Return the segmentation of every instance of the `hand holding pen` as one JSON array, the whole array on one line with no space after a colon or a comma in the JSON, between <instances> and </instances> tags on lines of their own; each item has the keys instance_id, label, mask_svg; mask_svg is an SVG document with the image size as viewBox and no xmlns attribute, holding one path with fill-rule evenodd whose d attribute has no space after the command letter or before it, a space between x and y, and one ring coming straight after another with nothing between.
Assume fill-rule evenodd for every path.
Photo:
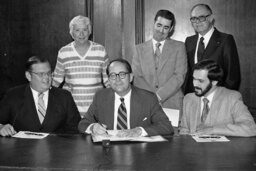
<instances>
[{"instance_id":1,"label":"hand holding pen","mask_svg":"<svg viewBox=\"0 0 256 171\"><path fill-rule=\"evenodd\" d=\"M104 124L100 123L96 123L92 125L92 132L93 134L97 134L101 135L104 134L108 134L107 131L107 126Z\"/></svg>"}]
</instances>

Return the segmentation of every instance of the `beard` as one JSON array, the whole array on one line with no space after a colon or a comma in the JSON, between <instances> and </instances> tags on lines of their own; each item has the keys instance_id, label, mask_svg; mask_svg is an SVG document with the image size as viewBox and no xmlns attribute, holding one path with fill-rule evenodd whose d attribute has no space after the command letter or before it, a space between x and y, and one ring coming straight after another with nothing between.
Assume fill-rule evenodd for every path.
<instances>
[{"instance_id":1,"label":"beard","mask_svg":"<svg viewBox=\"0 0 256 171\"><path fill-rule=\"evenodd\" d=\"M199 96L200 97L205 95L205 94L211 90L212 86L212 82L210 82L206 87L204 90L198 87L194 87L195 95ZM201 92L196 91L198 90L201 90Z\"/></svg>"}]
</instances>

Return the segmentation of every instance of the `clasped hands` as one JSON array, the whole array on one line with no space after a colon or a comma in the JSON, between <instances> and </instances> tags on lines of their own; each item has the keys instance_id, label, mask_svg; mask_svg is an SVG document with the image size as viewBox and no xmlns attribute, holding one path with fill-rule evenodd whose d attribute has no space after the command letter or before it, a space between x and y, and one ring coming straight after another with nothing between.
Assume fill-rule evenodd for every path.
<instances>
[{"instance_id":1,"label":"clasped hands","mask_svg":"<svg viewBox=\"0 0 256 171\"><path fill-rule=\"evenodd\" d=\"M12 125L8 124L4 125L0 125L0 135L3 136L11 136L15 134L16 134L16 132L13 127Z\"/></svg>"},{"instance_id":2,"label":"clasped hands","mask_svg":"<svg viewBox=\"0 0 256 171\"><path fill-rule=\"evenodd\" d=\"M121 137L137 137L141 136L142 132L141 128L137 127L136 128L123 130L119 130L116 136ZM105 135L109 134L107 132L107 126L103 124L96 123L92 125L91 130L92 134L99 135Z\"/></svg>"},{"instance_id":3,"label":"clasped hands","mask_svg":"<svg viewBox=\"0 0 256 171\"><path fill-rule=\"evenodd\" d=\"M209 135L213 134L213 127L204 125L205 124L200 124L197 128L195 133L192 134L195 135Z\"/></svg>"}]
</instances>

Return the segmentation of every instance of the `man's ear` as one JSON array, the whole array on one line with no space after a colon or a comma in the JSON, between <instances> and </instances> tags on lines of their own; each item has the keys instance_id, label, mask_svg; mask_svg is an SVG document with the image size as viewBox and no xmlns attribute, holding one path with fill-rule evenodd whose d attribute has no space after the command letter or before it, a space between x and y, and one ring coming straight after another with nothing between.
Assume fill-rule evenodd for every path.
<instances>
[{"instance_id":1,"label":"man's ear","mask_svg":"<svg viewBox=\"0 0 256 171\"><path fill-rule=\"evenodd\" d=\"M31 75L27 70L25 73L25 76L30 83L31 80Z\"/></svg>"},{"instance_id":2,"label":"man's ear","mask_svg":"<svg viewBox=\"0 0 256 171\"><path fill-rule=\"evenodd\" d=\"M212 83L215 87L218 83L218 81L212 81Z\"/></svg>"},{"instance_id":3,"label":"man's ear","mask_svg":"<svg viewBox=\"0 0 256 171\"><path fill-rule=\"evenodd\" d=\"M134 81L133 80L133 76L134 77L133 73L130 73L130 82Z\"/></svg>"}]
</instances>

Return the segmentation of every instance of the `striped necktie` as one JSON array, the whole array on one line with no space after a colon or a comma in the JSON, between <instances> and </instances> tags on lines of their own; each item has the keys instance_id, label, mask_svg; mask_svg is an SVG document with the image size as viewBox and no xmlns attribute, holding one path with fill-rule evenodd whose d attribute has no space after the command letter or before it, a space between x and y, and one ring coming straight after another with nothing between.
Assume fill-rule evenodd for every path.
<instances>
[{"instance_id":1,"label":"striped necktie","mask_svg":"<svg viewBox=\"0 0 256 171\"><path fill-rule=\"evenodd\" d=\"M41 124L43 121L46 113L46 109L43 98L44 94L43 93L39 93L38 96L38 114L40 122Z\"/></svg>"},{"instance_id":2,"label":"striped necktie","mask_svg":"<svg viewBox=\"0 0 256 171\"><path fill-rule=\"evenodd\" d=\"M209 111L209 104L208 106L209 100L207 98L203 98L203 102L204 104L202 113L201 118L201 123L204 123L208 115Z\"/></svg>"},{"instance_id":3,"label":"striped necktie","mask_svg":"<svg viewBox=\"0 0 256 171\"><path fill-rule=\"evenodd\" d=\"M159 60L161 53L160 48L161 44L162 43L158 42L154 45L156 46L155 53L155 61L156 71L157 69L159 64Z\"/></svg>"},{"instance_id":4,"label":"striped necktie","mask_svg":"<svg viewBox=\"0 0 256 171\"><path fill-rule=\"evenodd\" d=\"M117 129L119 130L123 129L127 129L127 112L126 107L124 102L124 98L120 98L121 102L121 103L118 109L117 125Z\"/></svg>"}]
</instances>

